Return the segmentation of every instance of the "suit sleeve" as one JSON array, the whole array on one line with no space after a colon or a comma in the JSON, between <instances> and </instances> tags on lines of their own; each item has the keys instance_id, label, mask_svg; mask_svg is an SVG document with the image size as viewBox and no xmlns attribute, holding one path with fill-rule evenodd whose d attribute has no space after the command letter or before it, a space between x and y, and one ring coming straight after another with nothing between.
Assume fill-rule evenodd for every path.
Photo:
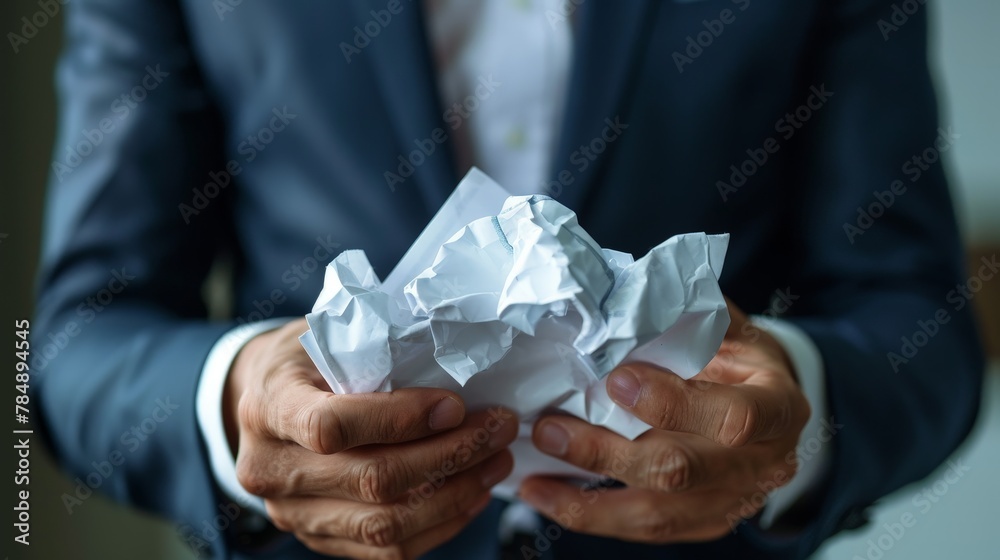
<instances>
[{"instance_id":1,"label":"suit sleeve","mask_svg":"<svg viewBox=\"0 0 1000 560\"><path fill-rule=\"evenodd\" d=\"M833 95L801 129L796 148L799 162L793 236L797 241L795 286L801 289L801 299L792 305L789 318L812 338L823 356L831 418L833 460L825 489L813 501L814 510L793 520L805 525L795 539L776 539L750 527L740 533L768 557L803 558L833 533L856 524L864 509L886 494L928 475L953 452L972 427L978 410L984 361L969 302L956 287L967 281L961 244L940 156L948 157L957 132L940 123L927 63L927 6L914 2L918 11L893 19L893 3L888 0L830 0L818 20L805 88L825 86ZM810 460L806 449L799 460Z\"/></svg>"},{"instance_id":2,"label":"suit sleeve","mask_svg":"<svg viewBox=\"0 0 1000 560\"><path fill-rule=\"evenodd\" d=\"M71 514L87 509L86 497L92 490L171 519L179 529L202 527L220 512L195 420L194 395L204 359L216 339L233 325L208 323L200 289L215 255L230 228L228 194L218 194L201 213L185 221L178 206L192 203L192 190L207 183L209 171L223 171L221 125L200 78L179 10L173 3L82 0L66 5L65 44L56 75L60 104L59 130L50 177L36 311L33 380L36 402L40 403L41 429L62 467L86 486L62 498ZM217 552L223 549L223 537L211 543Z\"/></svg>"}]
</instances>

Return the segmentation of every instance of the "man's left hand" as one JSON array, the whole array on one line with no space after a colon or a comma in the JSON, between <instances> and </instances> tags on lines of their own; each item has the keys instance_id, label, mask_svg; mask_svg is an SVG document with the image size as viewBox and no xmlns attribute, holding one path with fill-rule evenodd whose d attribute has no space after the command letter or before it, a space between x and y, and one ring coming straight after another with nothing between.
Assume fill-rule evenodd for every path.
<instances>
[{"instance_id":1,"label":"man's left hand","mask_svg":"<svg viewBox=\"0 0 1000 560\"><path fill-rule=\"evenodd\" d=\"M535 423L533 443L542 451L590 471L621 481L626 487L592 490L557 478L533 477L524 481L519 492L522 499L569 530L636 542L659 543L704 541L718 539L759 510L764 491L786 484L796 472L795 447L811 412L784 349L771 335L749 323L746 315L729 302L732 321L719 352L704 370L689 381L651 365L634 363L617 368L609 377L607 385L611 398L654 428L632 441L603 428L569 416L548 416Z\"/></svg>"}]
</instances>

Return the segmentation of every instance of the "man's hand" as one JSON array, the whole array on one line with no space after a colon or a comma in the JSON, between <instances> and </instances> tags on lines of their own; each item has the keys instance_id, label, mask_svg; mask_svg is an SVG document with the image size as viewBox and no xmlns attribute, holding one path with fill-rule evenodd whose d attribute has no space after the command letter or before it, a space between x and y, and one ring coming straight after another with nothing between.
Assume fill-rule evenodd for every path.
<instances>
[{"instance_id":1,"label":"man's hand","mask_svg":"<svg viewBox=\"0 0 1000 560\"><path fill-rule=\"evenodd\" d=\"M252 339L237 356L227 381L223 406L231 448L237 453L237 477L247 491L263 497L269 514L277 528L291 532L308 547L320 553L349 557L413 558L452 538L490 503L489 489L510 473L514 459L506 448L517 436L518 420L511 416L483 412L466 416L463 401L452 392L438 389L405 389L388 393L333 395L296 338L307 328L303 319Z\"/></svg>"},{"instance_id":2,"label":"man's hand","mask_svg":"<svg viewBox=\"0 0 1000 560\"><path fill-rule=\"evenodd\" d=\"M554 478L534 477L523 482L520 496L543 514L574 531L646 543L687 542L713 540L734 529L739 521L756 513L754 495L789 482L796 467L793 457L800 433L810 415L810 408L796 381L787 355L775 338L747 323L747 317L730 302L731 325L716 358L701 372L688 382L669 372L644 364L631 364L618 368L608 379L607 388L611 398L654 427L632 442L607 430L567 416L553 416L537 421L533 432L534 444L541 450L583 468L626 483L627 487L588 491Z\"/></svg>"}]
</instances>

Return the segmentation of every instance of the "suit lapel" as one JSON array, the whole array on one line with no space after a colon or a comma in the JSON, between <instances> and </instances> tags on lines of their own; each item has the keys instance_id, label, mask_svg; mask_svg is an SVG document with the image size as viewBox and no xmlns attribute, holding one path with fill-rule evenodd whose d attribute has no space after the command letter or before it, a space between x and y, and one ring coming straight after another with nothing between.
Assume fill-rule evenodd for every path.
<instances>
[{"instance_id":1,"label":"suit lapel","mask_svg":"<svg viewBox=\"0 0 1000 560\"><path fill-rule=\"evenodd\" d=\"M551 168L550 179L558 181L561 171L569 171L573 178L571 183L562 186L562 192L554 191L553 196L569 207L578 210L583 206L587 190L599 175L599 171L615 147L611 143L603 153L588 161L587 167L581 171L580 154L574 157L574 153L601 136L607 120L614 121L617 115L627 124L623 109L626 105L625 95L634 79L638 63L636 51L646 45L657 1L634 0L623 2L587 2L581 5L564 117L560 139Z\"/></svg>"},{"instance_id":2,"label":"suit lapel","mask_svg":"<svg viewBox=\"0 0 1000 560\"><path fill-rule=\"evenodd\" d=\"M403 10L391 19L365 49L363 56L371 57L371 63L386 110L392 122L400 153L405 158L418 147L413 141L428 139L438 127L447 133L442 120L435 79L435 73L425 33L421 2L403 2ZM437 210L457 183L454 166L451 136L436 148L433 154L423 158L424 162L414 166L413 174L398 189L418 189L430 216ZM372 5L362 0L353 0L358 25L362 27L371 19ZM397 159L391 171L396 172Z\"/></svg>"}]
</instances>

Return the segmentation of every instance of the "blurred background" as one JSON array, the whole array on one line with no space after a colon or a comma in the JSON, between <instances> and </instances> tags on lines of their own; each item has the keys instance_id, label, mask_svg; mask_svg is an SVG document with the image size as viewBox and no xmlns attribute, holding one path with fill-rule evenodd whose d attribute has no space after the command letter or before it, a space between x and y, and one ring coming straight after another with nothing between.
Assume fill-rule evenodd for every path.
<instances>
[{"instance_id":1,"label":"blurred background","mask_svg":"<svg viewBox=\"0 0 1000 560\"><path fill-rule=\"evenodd\" d=\"M865 528L832 538L814 557L819 560L866 558L879 559L983 558L984 551L996 550L994 534L995 504L1000 503L1000 483L996 467L1000 462L1000 278L986 284L974 300L991 357L982 413L974 433L952 459L964 474L956 480L947 464L927 479L888 497L870 512L871 522ZM50 169L56 105L53 90L53 67L62 42L61 13L52 18L14 52L8 33L21 33L22 19L40 11L36 0L5 0L0 6L0 24L8 43L0 49L3 66L2 107L0 114L0 190L0 316L8 326L12 319L30 317L46 178ZM931 63L936 73L944 126L951 125L960 136L946 161L961 222L967 239L970 264L1000 253L1000 108L997 93L1000 89L1000 36L994 28L1000 21L1000 4L994 0L954 0L931 3L933 20ZM69 516L59 497L71 488L39 446L31 452L31 546L4 545L12 558L107 558L184 559L194 557L179 541L174 527L98 497L89 500L85 511ZM892 530L907 513L916 518L916 524L902 533ZM8 454L7 464L13 467L17 459ZM13 389L9 383L3 389L8 396Z\"/></svg>"}]
</instances>

